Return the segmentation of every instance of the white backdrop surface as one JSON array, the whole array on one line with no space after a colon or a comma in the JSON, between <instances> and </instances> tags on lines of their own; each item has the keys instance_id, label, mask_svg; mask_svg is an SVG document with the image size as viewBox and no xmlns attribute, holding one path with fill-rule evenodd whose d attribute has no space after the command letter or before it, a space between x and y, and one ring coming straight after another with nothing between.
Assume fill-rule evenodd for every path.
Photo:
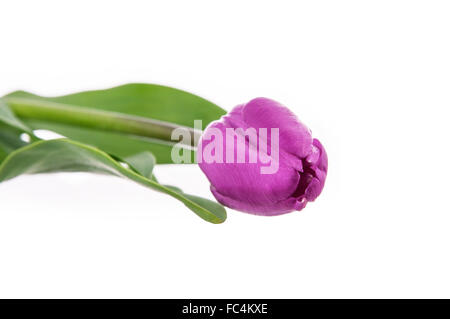
<instances>
[{"instance_id":1,"label":"white backdrop surface","mask_svg":"<svg viewBox=\"0 0 450 319\"><path fill-rule=\"evenodd\" d=\"M264 218L228 210L228 221L220 225L207 224L174 199L118 178L83 174L24 176L0 185L0 297L206 298L249 297L257 298L450 297L450 230L449 187L450 29L450 3L445 1L275 1L1 1L0 6L0 95L19 89L45 95L58 95L89 89L105 88L130 82L158 83L184 89L209 99L228 110L257 96L269 97L289 106L323 143L329 155L329 173L323 194L303 211L277 217ZM160 180L212 199L207 181L197 166L160 166L155 171Z\"/></svg>"}]
</instances>

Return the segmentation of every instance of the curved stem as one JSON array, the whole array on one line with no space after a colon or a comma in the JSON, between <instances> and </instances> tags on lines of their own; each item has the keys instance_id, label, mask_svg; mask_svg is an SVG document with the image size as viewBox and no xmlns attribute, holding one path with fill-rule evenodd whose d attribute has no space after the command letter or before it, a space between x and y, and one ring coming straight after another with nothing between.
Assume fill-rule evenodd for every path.
<instances>
[{"instance_id":1,"label":"curved stem","mask_svg":"<svg viewBox=\"0 0 450 319\"><path fill-rule=\"evenodd\" d=\"M5 101L8 105L19 118L42 120L97 129L101 130L117 132L146 137L154 138L172 142L183 142L187 145L194 146L199 139L202 131L172 123L114 112L86 108L73 106L55 102L42 101L24 98L12 98L5 98ZM178 128L183 128L191 135L190 142L179 139L172 139L172 131Z\"/></svg>"}]
</instances>

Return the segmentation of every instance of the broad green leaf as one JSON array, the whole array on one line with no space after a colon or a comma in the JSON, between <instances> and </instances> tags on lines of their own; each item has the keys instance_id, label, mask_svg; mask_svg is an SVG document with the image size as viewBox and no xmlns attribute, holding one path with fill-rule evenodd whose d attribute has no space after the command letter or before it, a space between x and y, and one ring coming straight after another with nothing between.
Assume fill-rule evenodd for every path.
<instances>
[{"instance_id":1,"label":"broad green leaf","mask_svg":"<svg viewBox=\"0 0 450 319\"><path fill-rule=\"evenodd\" d=\"M21 134L23 134L23 131L9 125L3 124L5 123L0 122L0 164L8 155L8 154L21 147L26 146L24 145L28 144L21 139Z\"/></svg>"},{"instance_id":2,"label":"broad green leaf","mask_svg":"<svg viewBox=\"0 0 450 319\"><path fill-rule=\"evenodd\" d=\"M7 157L8 153L5 149L2 148L2 145L0 145L0 162L1 162Z\"/></svg>"},{"instance_id":3,"label":"broad green leaf","mask_svg":"<svg viewBox=\"0 0 450 319\"><path fill-rule=\"evenodd\" d=\"M19 119L15 115L10 109L8 105L0 98L0 163L7 157L9 153L27 144L27 142L23 141L21 137L23 133L28 134L31 140L36 140L36 138L33 134L32 130Z\"/></svg>"},{"instance_id":4,"label":"broad green leaf","mask_svg":"<svg viewBox=\"0 0 450 319\"><path fill-rule=\"evenodd\" d=\"M83 128L55 123L36 121L38 120L26 120L27 124L35 129L42 128L58 133L66 137L69 137L83 143L95 146L106 152L119 158L126 158L144 152L150 152L156 156L158 164L172 163L171 154L172 147L177 147L174 144L148 138L122 134L113 132L108 132L87 128ZM190 153L190 156L193 160L195 152L187 149L182 150Z\"/></svg>"},{"instance_id":5,"label":"broad green leaf","mask_svg":"<svg viewBox=\"0 0 450 319\"><path fill-rule=\"evenodd\" d=\"M153 154L149 152L144 152L125 158L124 157L125 164L126 163L135 170L141 175L147 178L151 178L153 169L156 163L156 160Z\"/></svg>"},{"instance_id":6,"label":"broad green leaf","mask_svg":"<svg viewBox=\"0 0 450 319\"><path fill-rule=\"evenodd\" d=\"M119 113L164 121L190 127L194 126L194 120L202 120L203 129L212 121L216 120L226 113L223 109L204 99L184 91L164 86L149 84L129 84L105 90L88 91L74 94L56 97L44 97L22 91L14 92L4 97L6 103L13 103L15 98L23 98L41 101L47 101L75 107L103 110ZM99 148L110 154L122 158L132 156L147 150L154 154L158 163L172 163L170 154L174 143L139 137L123 134L71 126L66 124L56 123L49 120L41 121L23 119L25 123L33 129L45 129L53 131L67 137ZM195 156L192 151L191 157Z\"/></svg>"},{"instance_id":7,"label":"broad green leaf","mask_svg":"<svg viewBox=\"0 0 450 319\"><path fill-rule=\"evenodd\" d=\"M147 175L151 173L151 168L143 165L141 156L148 156L142 154L130 160L131 169L122 166L121 163L115 160L106 153L94 147L66 139L55 139L57 140L39 141L28 145L11 152L3 161L0 165L0 182L9 180L22 174L32 174L58 172L70 172L77 171L101 173L109 174L130 179L138 183L150 188L169 195L177 199L202 218L212 223L221 223L225 221L226 217L226 212L223 206L215 202L195 196L185 194L177 189L164 186L134 171L133 169Z\"/></svg>"},{"instance_id":8,"label":"broad green leaf","mask_svg":"<svg viewBox=\"0 0 450 319\"><path fill-rule=\"evenodd\" d=\"M1 99L0 100L0 122L1 122L8 125L23 131L31 134L32 133L30 128L23 123L20 119L18 119L10 109L8 105Z\"/></svg>"}]
</instances>

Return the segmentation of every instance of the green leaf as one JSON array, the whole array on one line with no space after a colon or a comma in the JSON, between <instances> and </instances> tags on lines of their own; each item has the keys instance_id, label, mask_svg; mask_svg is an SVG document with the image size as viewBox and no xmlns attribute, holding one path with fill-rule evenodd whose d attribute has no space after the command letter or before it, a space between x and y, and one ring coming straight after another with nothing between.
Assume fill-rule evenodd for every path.
<instances>
[{"instance_id":1,"label":"green leaf","mask_svg":"<svg viewBox=\"0 0 450 319\"><path fill-rule=\"evenodd\" d=\"M57 97L44 97L22 91L14 92L4 97L7 103L15 98L23 98L40 101L45 101L77 107L108 111L169 122L193 128L194 120L202 120L203 128L226 113L223 109L204 99L184 91L164 86L149 84L128 84L105 90L89 91ZM38 120L24 119L25 123L33 129L44 129L53 131L74 140L98 147L108 153L121 158L128 157L146 151L152 152L155 156L158 163L172 163L171 152L174 143L152 139L82 127L77 127L48 120ZM193 151L189 151L192 159L195 155Z\"/></svg>"},{"instance_id":2,"label":"green leaf","mask_svg":"<svg viewBox=\"0 0 450 319\"><path fill-rule=\"evenodd\" d=\"M10 109L8 105L0 98L0 163L7 157L9 153L27 144L27 142L23 141L21 137L23 133L28 134L31 140L37 140L33 133L31 129L20 120L15 115Z\"/></svg>"},{"instance_id":3,"label":"green leaf","mask_svg":"<svg viewBox=\"0 0 450 319\"><path fill-rule=\"evenodd\" d=\"M22 131L32 134L31 129L15 116L13 112L12 112L7 104L1 99L0 100L0 122L1 122Z\"/></svg>"},{"instance_id":4,"label":"green leaf","mask_svg":"<svg viewBox=\"0 0 450 319\"><path fill-rule=\"evenodd\" d=\"M119 158L126 158L144 152L150 152L156 156L158 164L163 164L172 163L171 154L172 147L177 147L175 144L143 137L122 134L120 133L103 131L87 128L78 127L56 123L37 121L39 120L26 120L27 124L36 129L40 128L52 131L83 143L95 146L106 152ZM193 159L195 152L184 148L183 151L188 152Z\"/></svg>"},{"instance_id":5,"label":"green leaf","mask_svg":"<svg viewBox=\"0 0 450 319\"><path fill-rule=\"evenodd\" d=\"M143 176L147 178L151 178L153 169L156 163L156 160L153 154L149 152L144 152L125 158L124 157L125 164L126 163L131 167L136 170L136 172Z\"/></svg>"},{"instance_id":6,"label":"green leaf","mask_svg":"<svg viewBox=\"0 0 450 319\"><path fill-rule=\"evenodd\" d=\"M21 147L28 144L21 139L21 134L23 134L23 131L9 125L3 124L5 123L0 122L0 164L8 155L8 154Z\"/></svg>"},{"instance_id":7,"label":"green leaf","mask_svg":"<svg viewBox=\"0 0 450 319\"><path fill-rule=\"evenodd\" d=\"M221 223L225 221L226 217L226 212L223 206L215 202L194 196L185 194L177 189L164 186L155 181L135 172L135 170L148 176L151 172L151 164L143 164L145 157L148 161L148 154L142 154L128 160L132 169L124 167L105 152L88 145L66 139L56 139L58 140L39 141L20 148L10 153L3 161L0 165L0 182L9 180L22 174L32 174L58 172L71 172L76 171L91 172L109 174L129 179L150 188L169 195L179 200L195 213L203 219L212 223Z\"/></svg>"}]
</instances>

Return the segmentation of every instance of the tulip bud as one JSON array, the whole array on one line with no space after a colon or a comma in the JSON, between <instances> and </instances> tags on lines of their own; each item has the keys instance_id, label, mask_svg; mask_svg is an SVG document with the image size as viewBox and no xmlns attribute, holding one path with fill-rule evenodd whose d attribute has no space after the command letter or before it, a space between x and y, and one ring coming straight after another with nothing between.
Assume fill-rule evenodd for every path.
<instances>
[{"instance_id":1,"label":"tulip bud","mask_svg":"<svg viewBox=\"0 0 450 319\"><path fill-rule=\"evenodd\" d=\"M278 215L305 208L308 201L314 201L322 191L327 173L327 154L319 141L312 138L310 130L288 109L275 101L265 98L256 98L247 103L237 106L219 121L211 123L204 132L198 145L198 164L210 182L213 195L220 203L233 209L258 215Z\"/></svg>"}]
</instances>

